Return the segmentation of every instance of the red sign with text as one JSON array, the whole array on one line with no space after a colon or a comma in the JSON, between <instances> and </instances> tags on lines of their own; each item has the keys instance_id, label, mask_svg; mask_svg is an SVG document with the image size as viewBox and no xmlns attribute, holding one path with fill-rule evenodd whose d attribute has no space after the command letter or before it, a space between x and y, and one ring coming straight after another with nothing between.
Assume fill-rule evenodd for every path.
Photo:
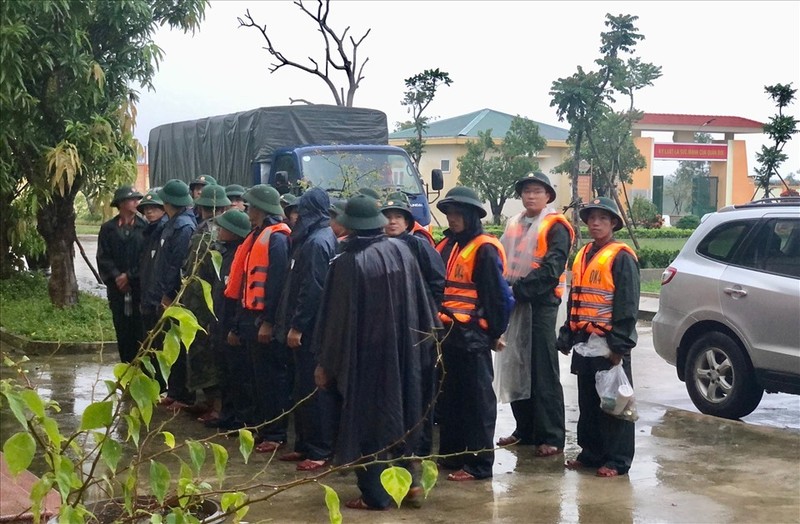
<instances>
[{"instance_id":1,"label":"red sign with text","mask_svg":"<svg viewBox=\"0 0 800 524\"><path fill-rule=\"evenodd\" d=\"M723 161L727 160L728 152L728 146L724 144L677 143L654 143L654 159L684 160L709 161Z\"/></svg>"}]
</instances>

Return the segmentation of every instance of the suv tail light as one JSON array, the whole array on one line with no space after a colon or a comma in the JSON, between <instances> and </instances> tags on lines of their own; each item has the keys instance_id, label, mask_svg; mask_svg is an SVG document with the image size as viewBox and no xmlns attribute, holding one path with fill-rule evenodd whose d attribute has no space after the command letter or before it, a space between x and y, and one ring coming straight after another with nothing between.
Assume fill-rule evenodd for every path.
<instances>
[{"instance_id":1,"label":"suv tail light","mask_svg":"<svg viewBox=\"0 0 800 524\"><path fill-rule=\"evenodd\" d=\"M661 287L669 283L677 273L677 271L674 267L670 267L666 268L662 274L661 279Z\"/></svg>"}]
</instances>

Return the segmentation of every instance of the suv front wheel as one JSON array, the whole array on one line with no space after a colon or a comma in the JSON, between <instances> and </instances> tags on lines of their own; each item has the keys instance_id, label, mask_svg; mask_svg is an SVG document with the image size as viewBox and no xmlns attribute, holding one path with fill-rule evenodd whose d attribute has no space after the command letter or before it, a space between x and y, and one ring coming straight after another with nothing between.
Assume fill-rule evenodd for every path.
<instances>
[{"instance_id":1,"label":"suv front wheel","mask_svg":"<svg viewBox=\"0 0 800 524\"><path fill-rule=\"evenodd\" d=\"M763 394L763 389L757 384L752 367L739 345L728 336L719 332L711 332L704 335L694 342L690 348L686 362L685 373L686 388L694 404L701 413L729 419L737 419L748 415L758 406Z\"/></svg>"}]
</instances>

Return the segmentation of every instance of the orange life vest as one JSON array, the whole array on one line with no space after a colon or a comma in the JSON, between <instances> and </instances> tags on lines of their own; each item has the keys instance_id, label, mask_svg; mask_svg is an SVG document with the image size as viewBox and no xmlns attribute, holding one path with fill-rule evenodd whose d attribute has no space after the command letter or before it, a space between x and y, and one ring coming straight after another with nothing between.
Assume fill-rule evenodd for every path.
<instances>
[{"instance_id":1,"label":"orange life vest","mask_svg":"<svg viewBox=\"0 0 800 524\"><path fill-rule=\"evenodd\" d=\"M246 309L259 311L265 308L266 299L265 295L269 264L269 243L272 233L280 233L288 236L291 232L287 224L282 222L264 228L257 236L256 231L251 232L239 247L235 253L224 295L230 299L241 299L242 306Z\"/></svg>"},{"instance_id":2,"label":"orange life vest","mask_svg":"<svg viewBox=\"0 0 800 524\"><path fill-rule=\"evenodd\" d=\"M603 336L611 329L611 321L615 288L612 272L613 261L618 253L623 250L629 253L636 259L634 251L625 243L614 241L599 250L587 264L585 258L592 243L583 246L576 256L573 265L572 285L571 289L570 330L575 331L583 331Z\"/></svg>"},{"instance_id":3,"label":"orange life vest","mask_svg":"<svg viewBox=\"0 0 800 524\"><path fill-rule=\"evenodd\" d=\"M433 237L429 230L421 225L415 221L413 226L411 230L411 234L417 236L425 237L433 248L436 245Z\"/></svg>"},{"instance_id":4,"label":"orange life vest","mask_svg":"<svg viewBox=\"0 0 800 524\"><path fill-rule=\"evenodd\" d=\"M561 223L566 227L570 236L570 246L574 240L574 230L564 215L559 213L553 213L543 217L539 224L537 234L537 247L529 267L523 267L521 260L524 254L518 251L524 247L524 243L519 242L517 252L508 254L509 260L506 276L524 278L531 271L539 268L548 250L547 237L554 224ZM566 262L559 279L558 284L554 290L554 295L558 298L562 297L566 288ZM520 237L526 232L521 223L517 223L504 233L513 237Z\"/></svg>"},{"instance_id":5,"label":"orange life vest","mask_svg":"<svg viewBox=\"0 0 800 524\"><path fill-rule=\"evenodd\" d=\"M454 244L446 265L446 279L442 309L450 314L440 312L439 316L443 323L453 323L453 318L462 323L468 323L472 320L476 320L482 329L488 329L488 324L486 320L479 316L477 287L472 279L477 252L479 248L485 244L492 244L498 251L505 272L506 258L504 250L498 239L490 234L480 234L468 243L463 249L459 248L458 244ZM436 246L437 251L441 254L450 239L445 239Z\"/></svg>"}]
</instances>

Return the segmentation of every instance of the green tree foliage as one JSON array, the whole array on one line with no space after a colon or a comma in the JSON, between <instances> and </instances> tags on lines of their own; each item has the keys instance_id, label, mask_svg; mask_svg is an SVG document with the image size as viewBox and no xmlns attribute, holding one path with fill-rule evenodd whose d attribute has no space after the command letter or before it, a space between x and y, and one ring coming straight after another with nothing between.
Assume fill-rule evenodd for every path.
<instances>
[{"instance_id":1,"label":"green tree foliage","mask_svg":"<svg viewBox=\"0 0 800 524\"><path fill-rule=\"evenodd\" d=\"M75 230L74 200L80 190L89 198L109 193L116 185L134 180L136 158L139 147L133 135L138 97L137 87L153 88L151 82L163 53L151 38L158 27L165 26L193 32L204 17L207 0L130 0L126 1L88 0L54 0L46 2L0 2L2 79L0 90L0 204L5 209L25 191L31 191L38 204L36 214L38 231L44 240L52 272L49 289L51 299L56 306L74 305L78 296L73 261ZM0 260L5 271L13 261L9 254L11 224L4 213L0 221Z\"/></svg>"},{"instance_id":2,"label":"green tree foliage","mask_svg":"<svg viewBox=\"0 0 800 524\"><path fill-rule=\"evenodd\" d=\"M634 225L643 227L647 229L659 229L663 224L662 219L655 204L652 201L640 196L634 198L629 211L629 215Z\"/></svg>"},{"instance_id":3,"label":"green tree foliage","mask_svg":"<svg viewBox=\"0 0 800 524\"><path fill-rule=\"evenodd\" d=\"M579 203L577 191L579 170L578 166L584 154L582 149L586 142L591 152L593 171L605 180L603 188L616 188L618 183L625 180L639 163L635 155L630 155L623 164L623 151L631 151L632 143L630 132L633 123L641 118L641 113L634 109L634 92L652 84L661 74L661 67L642 62L638 57L629 57L626 61L621 55L634 53L637 43L645 38L634 24L638 17L631 15L613 16L607 13L605 24L608 30L601 33L600 59L594 60L599 70L586 72L580 65L572 76L558 79L551 86L551 106L555 107L560 121L566 120L571 125L569 141L573 149L571 172L572 186L572 205L576 208ZM618 95L627 96L629 101L626 110L615 112L612 107ZM617 192L613 190L609 194L622 209ZM577 208L572 221L578 226Z\"/></svg>"},{"instance_id":4,"label":"green tree foliage","mask_svg":"<svg viewBox=\"0 0 800 524\"><path fill-rule=\"evenodd\" d=\"M490 203L494 223L499 225L505 201L514 196L514 185L517 180L528 173L539 169L536 155L546 146L546 140L540 136L537 123L517 115L512 120L508 131L502 141L496 141L491 135L491 130L479 133L479 139L467 142L467 153L458 159L460 173L459 184L474 188L482 198Z\"/></svg>"},{"instance_id":5,"label":"green tree foliage","mask_svg":"<svg viewBox=\"0 0 800 524\"><path fill-rule=\"evenodd\" d=\"M665 193L673 199L673 212L679 214L685 209L691 209L691 201L693 182L697 177L708 177L710 172L708 162L704 161L679 161L678 167L672 177L668 178L666 182ZM711 143L712 139L708 133L696 133L694 140L697 143Z\"/></svg>"},{"instance_id":6,"label":"green tree foliage","mask_svg":"<svg viewBox=\"0 0 800 524\"><path fill-rule=\"evenodd\" d=\"M764 125L764 131L775 143L771 146L762 145L761 149L756 155L756 159L760 166L755 169L757 190L763 190L765 199L770 197L770 178L777 176L787 191L790 189L777 170L788 157L783 151L784 147L798 131L797 126L798 121L792 116L783 114L784 109L794 101L797 89L792 89L792 83L786 85L778 84L771 86L765 86L765 90L776 104L778 109L778 114L771 117L768 123Z\"/></svg>"},{"instance_id":7,"label":"green tree foliage","mask_svg":"<svg viewBox=\"0 0 800 524\"><path fill-rule=\"evenodd\" d=\"M425 143L423 135L428 127L429 117L423 116L424 112L433 100L440 85L449 86L453 83L448 73L437 69L426 70L421 73L405 79L406 90L401 105L406 106L412 115L412 123L416 133L415 137L408 140L403 147L408 152L417 169L423 153Z\"/></svg>"}]
</instances>

